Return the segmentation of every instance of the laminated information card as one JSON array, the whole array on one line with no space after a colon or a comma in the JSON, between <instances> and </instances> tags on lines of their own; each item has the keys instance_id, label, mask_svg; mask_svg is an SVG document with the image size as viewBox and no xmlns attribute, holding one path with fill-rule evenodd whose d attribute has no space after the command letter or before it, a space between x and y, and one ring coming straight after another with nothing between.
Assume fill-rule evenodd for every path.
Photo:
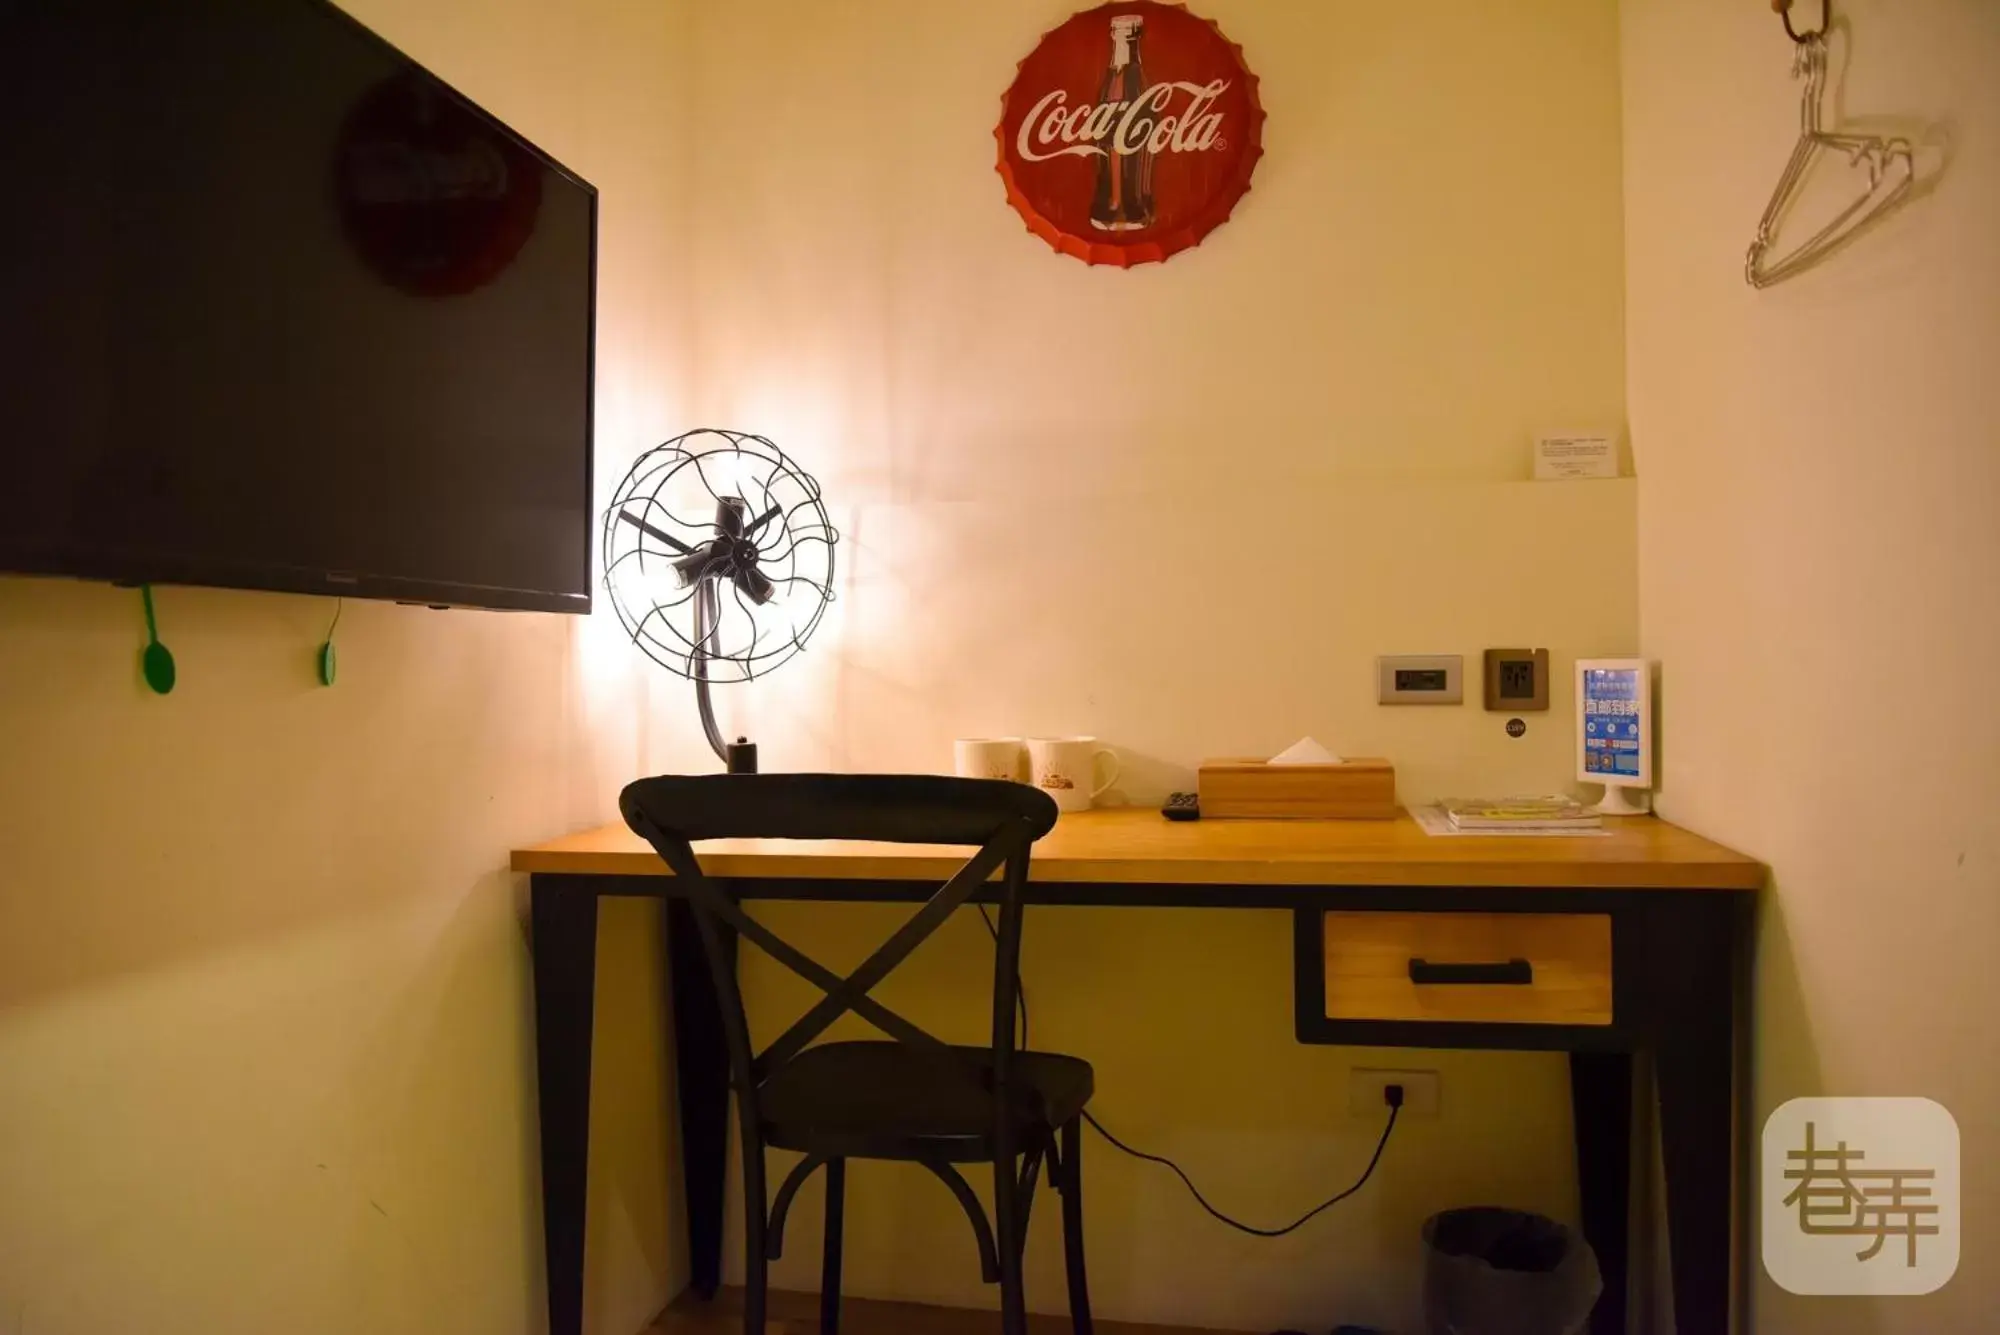
<instances>
[{"instance_id":1,"label":"laminated information card","mask_svg":"<svg viewBox=\"0 0 2000 1335\"><path fill-rule=\"evenodd\" d=\"M1607 435L1575 434L1549 434L1537 437L1535 449L1535 479L1540 480L1557 480L1613 478L1619 476L1619 463L1615 437Z\"/></svg>"}]
</instances>

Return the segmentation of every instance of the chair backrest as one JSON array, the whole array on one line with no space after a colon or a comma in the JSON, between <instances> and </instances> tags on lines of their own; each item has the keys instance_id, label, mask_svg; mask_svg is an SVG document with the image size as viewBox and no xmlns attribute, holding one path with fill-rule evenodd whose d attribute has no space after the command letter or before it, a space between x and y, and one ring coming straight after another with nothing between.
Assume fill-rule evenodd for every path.
<instances>
[{"instance_id":1,"label":"chair backrest","mask_svg":"<svg viewBox=\"0 0 2000 1335\"><path fill-rule=\"evenodd\" d=\"M621 793L621 811L629 823L639 816L690 841L730 837L983 845L1010 822L1026 822L1036 839L1052 828L1058 812L1052 799L1038 789L1011 782L923 775L786 774L659 776L635 781Z\"/></svg>"},{"instance_id":2,"label":"chair backrest","mask_svg":"<svg viewBox=\"0 0 2000 1335\"><path fill-rule=\"evenodd\" d=\"M804 1049L845 1013L853 1012L889 1036L963 1070L967 1078L984 1083L986 1074L964 1062L941 1040L869 997L868 993L1003 867L995 954L991 1078L995 1097L1004 1100L1013 1049L1023 888L1033 843L1053 827L1058 809L1040 790L1005 781L898 775L759 774L655 777L636 781L622 791L619 808L629 826L652 844L676 875L675 891L691 902L715 982L737 1095L754 1116L757 1089L772 1070ZM706 877L691 846L700 840L730 837L898 842L974 846L965 864L870 957L843 978L747 915L729 885ZM761 1053L752 1053L728 935L731 930L826 992L826 996Z\"/></svg>"}]
</instances>

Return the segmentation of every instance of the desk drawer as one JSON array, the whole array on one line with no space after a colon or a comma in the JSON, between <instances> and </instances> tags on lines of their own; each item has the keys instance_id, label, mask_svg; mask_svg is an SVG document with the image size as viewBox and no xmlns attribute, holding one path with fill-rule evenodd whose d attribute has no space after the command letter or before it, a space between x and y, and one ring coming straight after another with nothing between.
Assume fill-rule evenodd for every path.
<instances>
[{"instance_id":1,"label":"desk drawer","mask_svg":"<svg viewBox=\"0 0 2000 1335\"><path fill-rule=\"evenodd\" d=\"M1330 910L1324 914L1325 1017L1330 1020L1418 1021L1592 1025L1612 1023L1612 935L1608 914L1410 913Z\"/></svg>"}]
</instances>

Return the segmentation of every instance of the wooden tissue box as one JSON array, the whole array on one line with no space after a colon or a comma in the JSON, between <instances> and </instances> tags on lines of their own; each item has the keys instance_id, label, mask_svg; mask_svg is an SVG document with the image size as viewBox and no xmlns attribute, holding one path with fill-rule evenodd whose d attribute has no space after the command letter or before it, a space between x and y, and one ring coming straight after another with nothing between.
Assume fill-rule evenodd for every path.
<instances>
[{"instance_id":1,"label":"wooden tissue box","mask_svg":"<svg viewBox=\"0 0 2000 1335\"><path fill-rule=\"evenodd\" d=\"M1198 769L1198 793L1201 818L1392 819L1397 815L1394 767L1384 758L1355 758L1332 764L1274 765L1255 759L1221 759L1204 762Z\"/></svg>"}]
</instances>

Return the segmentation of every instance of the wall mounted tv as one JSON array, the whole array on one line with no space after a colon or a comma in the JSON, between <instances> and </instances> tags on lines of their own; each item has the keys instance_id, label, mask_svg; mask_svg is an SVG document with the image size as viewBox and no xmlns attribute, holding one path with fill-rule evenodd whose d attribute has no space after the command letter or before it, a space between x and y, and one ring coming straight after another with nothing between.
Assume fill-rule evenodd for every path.
<instances>
[{"instance_id":1,"label":"wall mounted tv","mask_svg":"<svg viewBox=\"0 0 2000 1335\"><path fill-rule=\"evenodd\" d=\"M453 605L588 612L590 605L591 435L596 191L584 181L323 0L0 0L0 571L348 595Z\"/></svg>"}]
</instances>

